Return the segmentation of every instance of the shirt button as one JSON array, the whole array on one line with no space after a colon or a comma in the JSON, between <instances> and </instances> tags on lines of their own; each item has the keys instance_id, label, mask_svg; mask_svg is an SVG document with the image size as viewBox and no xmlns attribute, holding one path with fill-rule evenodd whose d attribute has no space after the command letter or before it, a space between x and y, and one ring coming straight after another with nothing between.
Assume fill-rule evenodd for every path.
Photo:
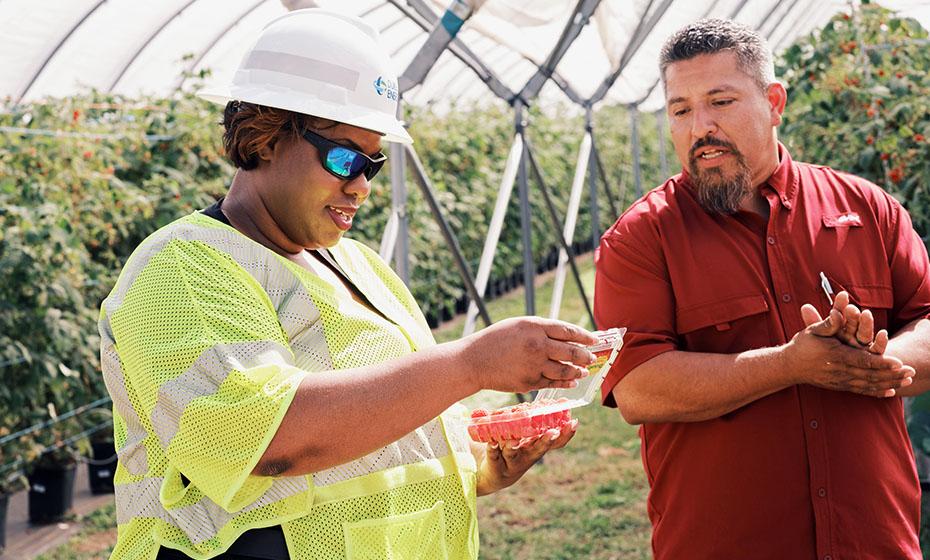
<instances>
[{"instance_id":1,"label":"shirt button","mask_svg":"<svg viewBox=\"0 0 930 560\"><path fill-rule=\"evenodd\" d=\"M822 498L826 496L826 490L823 488L819 488L818 491L818 496Z\"/></svg>"},{"instance_id":2,"label":"shirt button","mask_svg":"<svg viewBox=\"0 0 930 560\"><path fill-rule=\"evenodd\" d=\"M791 297L790 294L786 294L788 293L782 295L782 301L786 303L790 302L791 301Z\"/></svg>"},{"instance_id":3,"label":"shirt button","mask_svg":"<svg viewBox=\"0 0 930 560\"><path fill-rule=\"evenodd\" d=\"M776 241L774 237L770 236L767 239L768 244L773 245L777 242Z\"/></svg>"},{"instance_id":4,"label":"shirt button","mask_svg":"<svg viewBox=\"0 0 930 560\"><path fill-rule=\"evenodd\" d=\"M823 557L823 560L832 560L832 556L828 554Z\"/></svg>"},{"instance_id":5,"label":"shirt button","mask_svg":"<svg viewBox=\"0 0 930 560\"><path fill-rule=\"evenodd\" d=\"M810 427L813 429L817 429L818 427L818 423L816 420L812 420L810 423Z\"/></svg>"}]
</instances>

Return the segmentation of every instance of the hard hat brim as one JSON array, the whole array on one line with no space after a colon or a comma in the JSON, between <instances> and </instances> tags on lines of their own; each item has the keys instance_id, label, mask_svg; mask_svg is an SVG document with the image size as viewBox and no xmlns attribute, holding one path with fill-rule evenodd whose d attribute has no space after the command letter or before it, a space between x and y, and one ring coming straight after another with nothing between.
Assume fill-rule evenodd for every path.
<instances>
[{"instance_id":1,"label":"hard hat brim","mask_svg":"<svg viewBox=\"0 0 930 560\"><path fill-rule=\"evenodd\" d=\"M384 141L405 144L412 144L413 140L400 121L382 112L376 111L354 110L350 105L330 103L317 99L309 99L299 94L252 87L236 87L229 89L218 88L202 90L196 93L201 98L219 104L224 105L233 100L238 100L291 111L312 116L319 117L373 131L382 135Z\"/></svg>"}]
</instances>

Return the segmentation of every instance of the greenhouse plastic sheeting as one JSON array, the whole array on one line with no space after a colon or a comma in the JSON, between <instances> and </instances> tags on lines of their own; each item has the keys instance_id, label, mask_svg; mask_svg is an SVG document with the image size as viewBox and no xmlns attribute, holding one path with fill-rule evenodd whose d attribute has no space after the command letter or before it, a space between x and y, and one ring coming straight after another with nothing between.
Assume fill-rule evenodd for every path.
<instances>
[{"instance_id":1,"label":"greenhouse plastic sheeting","mask_svg":"<svg viewBox=\"0 0 930 560\"><path fill-rule=\"evenodd\" d=\"M0 94L16 101L67 95L89 88L130 95L145 94L168 96L182 86L191 87L190 76L209 68L207 83L228 81L247 47L265 23L290 9L316 6L361 16L381 31L400 74L423 46L429 31L418 24L414 1L330 0L161 0L152 3L135 0L0 0L0 22L4 31L0 39ZM662 103L656 58L663 42L674 29L701 17L731 17L759 29L776 51L823 24L838 11L850 11L852 2L836 0L602 0L555 70L583 101L638 104L643 111L657 109ZM579 4L572 0L473 0L468 4L480 6L456 38L485 64L511 92L519 92L553 50ZM447 50L442 54L423 82L407 93L405 99L412 104L445 103L493 96L479 77ZM899 0L881 3L930 25L930 1ZM566 99L558 87L550 81L541 92L543 100ZM420 0L436 17L445 13L449 1Z\"/></svg>"}]
</instances>

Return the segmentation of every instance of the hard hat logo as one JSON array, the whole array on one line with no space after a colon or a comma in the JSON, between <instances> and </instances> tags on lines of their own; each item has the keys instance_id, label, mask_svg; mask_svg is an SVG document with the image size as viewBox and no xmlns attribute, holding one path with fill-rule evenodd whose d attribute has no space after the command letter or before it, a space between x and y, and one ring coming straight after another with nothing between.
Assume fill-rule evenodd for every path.
<instances>
[{"instance_id":1,"label":"hard hat logo","mask_svg":"<svg viewBox=\"0 0 930 560\"><path fill-rule=\"evenodd\" d=\"M377 80L374 82L375 90L379 96L386 95L387 99L397 101L397 84L393 80L387 79L380 75Z\"/></svg>"}]
</instances>

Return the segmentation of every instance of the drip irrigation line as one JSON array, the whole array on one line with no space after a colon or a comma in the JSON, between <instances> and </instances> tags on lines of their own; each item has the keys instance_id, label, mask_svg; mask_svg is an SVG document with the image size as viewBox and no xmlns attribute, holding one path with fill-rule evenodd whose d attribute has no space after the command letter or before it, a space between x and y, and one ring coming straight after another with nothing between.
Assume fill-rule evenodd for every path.
<instances>
[{"instance_id":1,"label":"drip irrigation line","mask_svg":"<svg viewBox=\"0 0 930 560\"><path fill-rule=\"evenodd\" d=\"M12 440L17 439L58 423L71 418L90 409L99 408L110 402L110 397L104 397L63 414L57 416L57 417L29 427L19 431L0 438L0 447Z\"/></svg>"}]
</instances>

